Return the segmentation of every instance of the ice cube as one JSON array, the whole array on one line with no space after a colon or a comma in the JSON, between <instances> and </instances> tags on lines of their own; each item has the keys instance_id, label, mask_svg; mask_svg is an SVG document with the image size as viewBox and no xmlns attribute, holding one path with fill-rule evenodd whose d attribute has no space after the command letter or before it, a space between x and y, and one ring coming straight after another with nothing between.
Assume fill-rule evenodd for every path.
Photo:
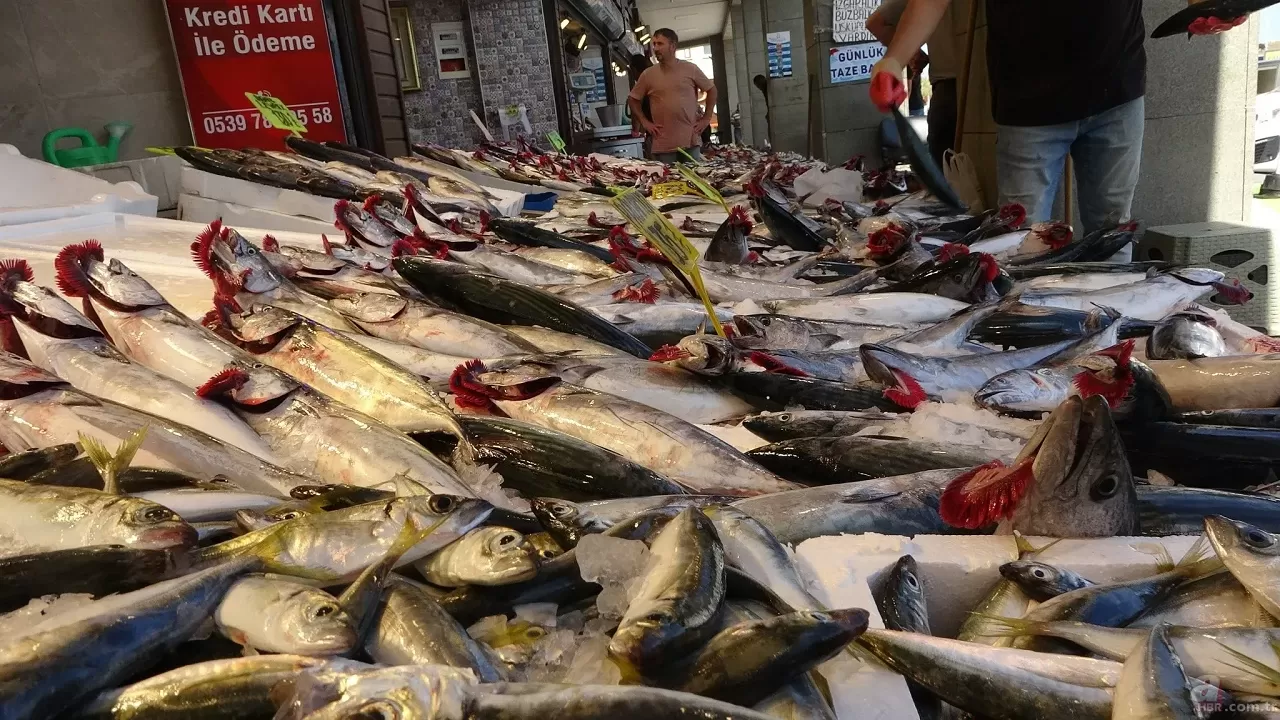
<instances>
[{"instance_id":1,"label":"ice cube","mask_svg":"<svg viewBox=\"0 0 1280 720\"><path fill-rule=\"evenodd\" d=\"M526 669L526 682L557 682L571 664L578 644L577 634L566 630L554 630L538 641L535 652Z\"/></svg>"},{"instance_id":2,"label":"ice cube","mask_svg":"<svg viewBox=\"0 0 1280 720\"><path fill-rule=\"evenodd\" d=\"M600 617L615 620L620 619L625 613L630 603L630 599L624 586L613 584L606 584L597 597L596 602Z\"/></svg>"},{"instance_id":3,"label":"ice cube","mask_svg":"<svg viewBox=\"0 0 1280 720\"><path fill-rule=\"evenodd\" d=\"M503 615L495 615L483 618L468 628L467 633L474 639L488 643L501 637L507 632L507 617Z\"/></svg>"},{"instance_id":4,"label":"ice cube","mask_svg":"<svg viewBox=\"0 0 1280 720\"><path fill-rule=\"evenodd\" d=\"M583 629L586 618L585 613L581 610L576 610L559 616L555 624L555 627L575 632L579 632Z\"/></svg>"},{"instance_id":5,"label":"ice cube","mask_svg":"<svg viewBox=\"0 0 1280 720\"><path fill-rule=\"evenodd\" d=\"M530 603L514 607L516 619L527 621L535 625L550 628L557 627L557 613L558 605L554 603Z\"/></svg>"},{"instance_id":6,"label":"ice cube","mask_svg":"<svg viewBox=\"0 0 1280 720\"><path fill-rule=\"evenodd\" d=\"M582 538L575 549L581 576L586 582L598 582L604 585L624 583L640 574L644 569L649 553L648 549L643 542L594 534Z\"/></svg>"},{"instance_id":7,"label":"ice cube","mask_svg":"<svg viewBox=\"0 0 1280 720\"><path fill-rule=\"evenodd\" d=\"M563 683L579 685L618 685L621 679L620 669L609 659L608 652L609 638L602 634L589 634L582 639L575 653L572 663L561 680Z\"/></svg>"}]
</instances>

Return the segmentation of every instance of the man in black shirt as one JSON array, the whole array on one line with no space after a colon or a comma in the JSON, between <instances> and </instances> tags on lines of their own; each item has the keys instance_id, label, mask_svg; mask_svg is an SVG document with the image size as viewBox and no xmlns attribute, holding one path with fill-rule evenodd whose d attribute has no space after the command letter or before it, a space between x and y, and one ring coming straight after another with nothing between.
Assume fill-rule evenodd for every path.
<instances>
[{"instance_id":1,"label":"man in black shirt","mask_svg":"<svg viewBox=\"0 0 1280 720\"><path fill-rule=\"evenodd\" d=\"M1018 202L1027 209L1029 222L1048 220L1069 154L1075 162L1079 209L1085 232L1128 220L1139 174L1144 124L1145 59L1142 0L985 0L988 23L987 57L994 119L998 126L997 167L1000 203ZM886 112L905 97L901 81L903 67L933 31L951 0L909 0L887 53L872 72L871 99Z\"/></svg>"}]
</instances>

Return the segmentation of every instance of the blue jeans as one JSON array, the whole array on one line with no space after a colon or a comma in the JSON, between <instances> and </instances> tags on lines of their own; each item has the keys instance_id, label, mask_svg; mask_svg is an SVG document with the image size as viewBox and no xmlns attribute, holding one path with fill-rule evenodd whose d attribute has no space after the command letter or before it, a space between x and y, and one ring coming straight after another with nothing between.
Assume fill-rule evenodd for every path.
<instances>
[{"instance_id":1,"label":"blue jeans","mask_svg":"<svg viewBox=\"0 0 1280 720\"><path fill-rule=\"evenodd\" d=\"M1138 99L1082 120L1056 125L1029 127L999 126L997 141L997 167L1000 203L1018 202L1026 208L1029 222L1048 221L1060 185L1067 154L1073 158L1079 214L1085 228L1077 237L1102 227L1128 221L1139 173L1144 131L1144 98Z\"/></svg>"}]
</instances>

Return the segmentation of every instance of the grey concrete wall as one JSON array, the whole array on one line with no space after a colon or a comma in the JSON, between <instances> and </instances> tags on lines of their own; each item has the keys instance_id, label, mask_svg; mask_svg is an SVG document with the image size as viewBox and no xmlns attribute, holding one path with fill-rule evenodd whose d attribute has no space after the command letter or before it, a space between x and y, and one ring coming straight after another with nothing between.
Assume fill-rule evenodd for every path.
<instances>
[{"instance_id":1,"label":"grey concrete wall","mask_svg":"<svg viewBox=\"0 0 1280 720\"><path fill-rule=\"evenodd\" d=\"M736 106L740 115L742 137L740 143L748 145L754 145L760 142L755 132L753 121L753 108L755 104L751 80L752 76L748 69L747 58L747 48L749 41L746 31L742 4L738 3L730 7L729 22L733 35L733 59L738 88Z\"/></svg>"},{"instance_id":2,"label":"grey concrete wall","mask_svg":"<svg viewBox=\"0 0 1280 720\"><path fill-rule=\"evenodd\" d=\"M723 50L725 54L725 84L727 91L727 106L729 110L729 114L720 119L721 127L730 127L732 120L732 114L737 110L739 102L739 89L734 50L735 40L726 38L723 42Z\"/></svg>"},{"instance_id":3,"label":"grey concrete wall","mask_svg":"<svg viewBox=\"0 0 1280 720\"><path fill-rule=\"evenodd\" d=\"M16 145L26 156L41 157L41 140L48 131L61 127L83 127L105 141L104 123L124 120L135 126L120 147L120 159L147 157L144 147L190 144L191 136L163 4L154 0L0 0L0 142Z\"/></svg>"},{"instance_id":4,"label":"grey concrete wall","mask_svg":"<svg viewBox=\"0 0 1280 720\"><path fill-rule=\"evenodd\" d=\"M809 0L806 4L808 35L807 53L808 65L815 73L816 91L810 130L815 139L815 155L831 164L843 163L855 154L865 155L873 166L880 164L879 135L878 127L884 116L871 102L868 95L868 81L834 84L830 82L830 50L845 44L832 43L832 2L828 0Z\"/></svg>"},{"instance_id":5,"label":"grey concrete wall","mask_svg":"<svg viewBox=\"0 0 1280 720\"><path fill-rule=\"evenodd\" d=\"M747 62L747 78L751 101L753 144L762 147L767 141L771 141L773 129L768 121L765 97L755 86L752 80L756 75L768 76L768 68L765 45L764 0L742 0L743 23Z\"/></svg>"},{"instance_id":6,"label":"grey concrete wall","mask_svg":"<svg viewBox=\"0 0 1280 720\"><path fill-rule=\"evenodd\" d=\"M769 78L770 139L775 149L807 154L809 150L809 126L810 84L808 72L809 63L806 56L807 38L804 17L805 0L770 0L762 3L764 34L786 31L790 32L793 74L788 77ZM761 52L765 52L767 43L761 38ZM765 64L767 76L767 55Z\"/></svg>"},{"instance_id":7,"label":"grey concrete wall","mask_svg":"<svg viewBox=\"0 0 1280 720\"><path fill-rule=\"evenodd\" d=\"M1134 203L1134 217L1153 225L1209 221L1248 222L1252 179L1254 103L1257 71L1257 19L1219 36L1192 38L1176 37L1147 41L1148 67L1145 131L1141 178ZM1179 0L1147 0L1143 13L1148 31L1185 4Z\"/></svg>"}]
</instances>

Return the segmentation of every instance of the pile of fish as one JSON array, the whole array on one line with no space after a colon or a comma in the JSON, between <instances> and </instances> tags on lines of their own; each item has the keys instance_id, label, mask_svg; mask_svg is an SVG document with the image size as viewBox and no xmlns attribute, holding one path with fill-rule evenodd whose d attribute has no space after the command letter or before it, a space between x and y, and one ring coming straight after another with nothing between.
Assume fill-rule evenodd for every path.
<instances>
[{"instance_id":1,"label":"pile of fish","mask_svg":"<svg viewBox=\"0 0 1280 720\"><path fill-rule=\"evenodd\" d=\"M1276 537L1280 505L1269 486L1280 450L1280 344L1200 302L1245 302L1249 293L1215 269L1110 261L1141 233L1136 224L1102 229L1078 238L1063 224L1031 225L1017 206L972 217L947 215L931 200L899 191L894 202L802 204L800 179L823 168L729 149L699 170L726 201L682 200L664 206L702 255L701 275L726 335L716 334L691 282L590 189L564 188L554 212L526 219L498 218L484 189L439 160L413 163L302 142L304 153L355 153L379 173L345 180L290 154L236 157L192 154L191 161L336 196L336 238L302 248L214 223L190 241L193 261L210 279L212 301L203 316L183 315L148 281L92 239L63 248L55 260L56 288L40 285L23 257L0 263L0 500L0 718L189 718L834 718L821 665L840 655L885 665L909 679L921 713L936 718L946 705L982 718L1190 717L1212 704L1280 695ZM890 573L878 605L888 629L869 629L867 609L828 607L811 593L788 548L811 538L845 533L938 534L1015 533L1024 552L953 640L930 635L922 581L908 556ZM1038 561L1028 538L1201 535L1209 542L1142 581L1101 585Z\"/></svg>"}]
</instances>

